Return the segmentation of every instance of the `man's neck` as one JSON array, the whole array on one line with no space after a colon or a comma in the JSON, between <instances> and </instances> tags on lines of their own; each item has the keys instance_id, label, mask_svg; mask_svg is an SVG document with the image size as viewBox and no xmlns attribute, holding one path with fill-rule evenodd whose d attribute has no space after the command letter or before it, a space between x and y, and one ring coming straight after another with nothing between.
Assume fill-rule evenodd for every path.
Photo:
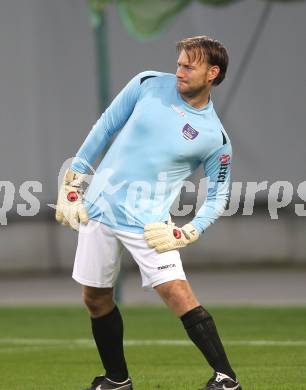
<instances>
[{"instance_id":1,"label":"man's neck","mask_svg":"<svg viewBox=\"0 0 306 390\"><path fill-rule=\"evenodd\" d=\"M193 107L198 109L202 109L203 108L209 103L210 99L210 88L204 91L203 91L195 96L191 96L180 94L181 98L187 103Z\"/></svg>"}]
</instances>

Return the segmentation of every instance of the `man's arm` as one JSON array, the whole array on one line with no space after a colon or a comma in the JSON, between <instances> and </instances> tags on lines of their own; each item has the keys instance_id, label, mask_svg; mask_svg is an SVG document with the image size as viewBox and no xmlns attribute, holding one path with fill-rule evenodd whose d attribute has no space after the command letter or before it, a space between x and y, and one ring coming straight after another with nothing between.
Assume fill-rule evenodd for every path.
<instances>
[{"instance_id":1,"label":"man's arm","mask_svg":"<svg viewBox=\"0 0 306 390\"><path fill-rule=\"evenodd\" d=\"M231 144L227 143L220 148L210 156L203 162L205 172L205 176L209 178L209 185L207 197L194 218L191 223L197 230L200 233L204 232L208 226L215 222L218 217L222 215L226 206L229 195L229 189L231 168L232 152Z\"/></svg>"},{"instance_id":2,"label":"man's arm","mask_svg":"<svg viewBox=\"0 0 306 390\"><path fill-rule=\"evenodd\" d=\"M132 113L139 97L141 84L141 78L145 76L147 72L143 72L134 77L116 97L102 115L93 127L78 151L75 158L73 159L71 167L74 172L84 173L88 173L89 169L93 164L97 158L102 152L114 134L122 129Z\"/></svg>"},{"instance_id":3,"label":"man's arm","mask_svg":"<svg viewBox=\"0 0 306 390\"><path fill-rule=\"evenodd\" d=\"M170 221L166 224L161 222L146 224L144 230L144 236L148 243L149 247L153 248L160 253L171 250L182 248L194 242L198 239L200 234L222 214L225 208L227 202L229 191L230 170L231 166L231 157L232 153L230 144L225 144L204 161L205 174L209 177L210 181L207 198L192 221L180 228Z\"/></svg>"},{"instance_id":4,"label":"man's arm","mask_svg":"<svg viewBox=\"0 0 306 390\"><path fill-rule=\"evenodd\" d=\"M72 162L71 169L67 170L61 187L59 193L56 209L56 220L64 225L68 225L77 230L80 222L87 224L88 220L87 212L83 202L83 184L86 174L90 169L98 156L103 150L114 134L122 128L132 113L139 97L141 83L149 72L143 72L134 77L113 101L109 107L102 115L90 132Z\"/></svg>"}]
</instances>

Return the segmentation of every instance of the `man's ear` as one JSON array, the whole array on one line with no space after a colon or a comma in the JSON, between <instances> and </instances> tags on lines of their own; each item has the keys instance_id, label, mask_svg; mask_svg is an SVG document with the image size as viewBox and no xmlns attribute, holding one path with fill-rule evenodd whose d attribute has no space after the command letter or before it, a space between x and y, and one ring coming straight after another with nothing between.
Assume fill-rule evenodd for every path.
<instances>
[{"instance_id":1,"label":"man's ear","mask_svg":"<svg viewBox=\"0 0 306 390\"><path fill-rule=\"evenodd\" d=\"M213 82L218 76L220 72L220 70L219 66L215 65L213 66L211 66L208 71L208 75L209 81L212 81Z\"/></svg>"}]
</instances>

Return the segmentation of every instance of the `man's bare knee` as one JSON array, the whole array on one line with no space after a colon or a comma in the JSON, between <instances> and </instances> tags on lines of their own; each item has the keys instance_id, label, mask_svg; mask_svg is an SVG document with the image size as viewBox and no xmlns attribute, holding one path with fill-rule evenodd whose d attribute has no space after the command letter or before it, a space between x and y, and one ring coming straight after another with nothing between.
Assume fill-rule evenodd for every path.
<instances>
[{"instance_id":1,"label":"man's bare knee","mask_svg":"<svg viewBox=\"0 0 306 390\"><path fill-rule=\"evenodd\" d=\"M188 282L184 280L172 280L174 281L167 282L157 286L155 288L164 301L170 309L174 311L175 314L180 317L188 311L200 305L191 288Z\"/></svg>"},{"instance_id":2,"label":"man's bare knee","mask_svg":"<svg viewBox=\"0 0 306 390\"><path fill-rule=\"evenodd\" d=\"M83 300L92 318L96 318L107 314L111 312L115 306L113 298L113 288L98 288L83 286L82 292L83 294Z\"/></svg>"}]
</instances>

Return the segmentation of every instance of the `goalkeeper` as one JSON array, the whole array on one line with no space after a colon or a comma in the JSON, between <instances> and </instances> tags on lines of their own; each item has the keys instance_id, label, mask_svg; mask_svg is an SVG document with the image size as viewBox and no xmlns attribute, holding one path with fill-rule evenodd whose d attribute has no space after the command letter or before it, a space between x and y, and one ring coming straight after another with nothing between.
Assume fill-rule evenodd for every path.
<instances>
[{"instance_id":1,"label":"goalkeeper","mask_svg":"<svg viewBox=\"0 0 306 390\"><path fill-rule=\"evenodd\" d=\"M186 279L178 249L193 243L223 212L228 198L231 157L231 146L230 141L214 109L211 97L211 88L221 83L225 76L228 63L227 51L221 43L205 36L183 39L177 45L178 58L176 75L152 71L143 72L134 77L118 95L93 127L66 173L57 204L56 220L77 230L81 221L73 274L73 278L82 285L84 301L91 318L93 336L106 373L95 378L87 390L133 389L123 350L123 324L120 312L113 299L113 290L119 271L123 246L129 251L139 267L143 286L155 289L170 309L179 317L189 336L213 369L213 376L202 390L241 390L217 332L213 318L200 304ZM169 218L169 211L186 178L201 164L210 183L206 200L193 219L182 227L175 226ZM93 164L116 133L119 133L96 170L85 197L83 195L83 183Z\"/></svg>"}]
</instances>

